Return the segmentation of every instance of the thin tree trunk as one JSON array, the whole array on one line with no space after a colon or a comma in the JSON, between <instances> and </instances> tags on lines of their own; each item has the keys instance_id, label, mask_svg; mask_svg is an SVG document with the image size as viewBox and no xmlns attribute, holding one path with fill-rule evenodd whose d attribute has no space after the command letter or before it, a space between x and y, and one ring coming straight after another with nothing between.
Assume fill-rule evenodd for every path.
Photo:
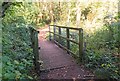
<instances>
[{"instance_id":1,"label":"thin tree trunk","mask_svg":"<svg viewBox=\"0 0 120 81\"><path fill-rule=\"evenodd\" d=\"M80 25L81 12L80 5L80 0L78 0L76 4L76 10L77 8L76 13L76 26L79 27Z\"/></svg>"},{"instance_id":2,"label":"thin tree trunk","mask_svg":"<svg viewBox=\"0 0 120 81\"><path fill-rule=\"evenodd\" d=\"M68 15L67 22L67 26L71 25L70 24L70 10L71 4L70 0L69 0L68 7Z\"/></svg>"},{"instance_id":3,"label":"thin tree trunk","mask_svg":"<svg viewBox=\"0 0 120 81\"><path fill-rule=\"evenodd\" d=\"M54 22L53 15L53 2L51 2L50 5L50 17L52 24Z\"/></svg>"}]
</instances>

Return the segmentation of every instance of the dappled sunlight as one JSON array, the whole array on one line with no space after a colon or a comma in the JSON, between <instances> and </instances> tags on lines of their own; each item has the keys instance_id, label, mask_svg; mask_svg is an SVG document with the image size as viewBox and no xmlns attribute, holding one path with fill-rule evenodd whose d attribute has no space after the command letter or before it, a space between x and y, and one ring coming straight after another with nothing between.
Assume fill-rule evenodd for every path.
<instances>
[{"instance_id":1,"label":"dappled sunlight","mask_svg":"<svg viewBox=\"0 0 120 81\"><path fill-rule=\"evenodd\" d=\"M119 0L70 0L66 1L62 0L56 1L50 1L46 0L40 1L37 0L33 2L28 2L28 0L23 0L27 2L2 2L1 18L2 20L2 43L3 71L0 75L3 79L8 81L10 79L19 80L26 79L31 80L48 79L70 79L74 81L81 79L85 79L89 77L89 79L93 78L102 79L100 78L107 79L113 79L118 80L120 77L120 25L119 21L120 17L120 11L118 8L118 3L120 4Z\"/></svg>"}]
</instances>

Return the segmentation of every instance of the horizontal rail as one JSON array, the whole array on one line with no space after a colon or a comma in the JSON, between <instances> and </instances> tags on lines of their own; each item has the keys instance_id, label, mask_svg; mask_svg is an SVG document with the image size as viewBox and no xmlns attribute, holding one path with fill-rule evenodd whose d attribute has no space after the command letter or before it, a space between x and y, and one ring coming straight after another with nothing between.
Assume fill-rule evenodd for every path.
<instances>
[{"instance_id":1,"label":"horizontal rail","mask_svg":"<svg viewBox=\"0 0 120 81\"><path fill-rule=\"evenodd\" d=\"M54 42L65 50L69 51L72 55L73 53L73 56L78 57L77 55L65 47L59 43L57 41L53 40Z\"/></svg>"},{"instance_id":2,"label":"horizontal rail","mask_svg":"<svg viewBox=\"0 0 120 81\"><path fill-rule=\"evenodd\" d=\"M77 28L71 27L61 26L53 25L49 25L52 26L63 28L67 28L75 30L82 30L82 28Z\"/></svg>"},{"instance_id":3,"label":"horizontal rail","mask_svg":"<svg viewBox=\"0 0 120 81\"><path fill-rule=\"evenodd\" d=\"M55 32L49 32L52 33L63 38L72 42L76 44L80 44L79 43L66 37L64 37L58 34L53 33Z\"/></svg>"},{"instance_id":4,"label":"horizontal rail","mask_svg":"<svg viewBox=\"0 0 120 81\"><path fill-rule=\"evenodd\" d=\"M35 32L34 31L39 33L39 31L38 31L34 28L33 27L29 27L31 31L31 32Z\"/></svg>"},{"instance_id":5,"label":"horizontal rail","mask_svg":"<svg viewBox=\"0 0 120 81\"><path fill-rule=\"evenodd\" d=\"M68 55L70 53L77 56L76 54L71 51L70 50L70 42L72 42L78 45L79 52L79 56L78 56L81 62L83 61L83 30L84 29L80 28L66 27L64 26L50 25L49 24L49 38L51 41L51 34L53 34L53 41L58 45L64 49L68 52ZM75 40L71 40L70 37L70 29L73 30L79 31L78 32L79 41L77 43ZM67 29L66 30L66 37L62 36L61 33L64 32L60 30L63 28ZM66 47L62 45L61 44L61 40L64 39L66 40L67 47ZM58 36L59 40L57 42L56 40L56 36ZM53 26L53 32L51 32L51 28L50 27ZM60 29L57 29L58 31L56 34L56 28L58 28Z\"/></svg>"}]
</instances>

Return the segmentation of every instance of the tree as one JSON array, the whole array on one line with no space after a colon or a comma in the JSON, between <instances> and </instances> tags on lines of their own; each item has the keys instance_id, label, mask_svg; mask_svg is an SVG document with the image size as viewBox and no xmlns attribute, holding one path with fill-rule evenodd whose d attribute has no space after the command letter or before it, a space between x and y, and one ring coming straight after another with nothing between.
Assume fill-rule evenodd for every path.
<instances>
[{"instance_id":1,"label":"tree","mask_svg":"<svg viewBox=\"0 0 120 81\"><path fill-rule=\"evenodd\" d=\"M80 4L80 0L77 0L76 7L76 26L79 27L80 25L81 12Z\"/></svg>"}]
</instances>

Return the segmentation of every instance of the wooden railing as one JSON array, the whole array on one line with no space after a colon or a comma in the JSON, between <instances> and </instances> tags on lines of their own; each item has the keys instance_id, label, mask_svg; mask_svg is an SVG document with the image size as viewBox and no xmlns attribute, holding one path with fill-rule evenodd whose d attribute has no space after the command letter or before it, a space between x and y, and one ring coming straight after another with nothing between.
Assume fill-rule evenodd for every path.
<instances>
[{"instance_id":1,"label":"wooden railing","mask_svg":"<svg viewBox=\"0 0 120 81\"><path fill-rule=\"evenodd\" d=\"M52 40L58 45L64 49L70 54L75 55L73 56L77 55L71 51L70 48L70 42L77 44L79 49L79 56L77 56L79 59L81 63L83 60L83 29L81 28L79 28L68 27L53 25L49 25L49 39ZM78 35L79 39L78 42L74 40L70 39L70 30L75 30L79 32ZM60 34L62 33L61 29L66 29L66 37L65 37ZM62 41L64 38L66 41L67 46L66 47L61 44L60 41ZM56 36L60 37L59 38L59 42L57 41L56 40ZM58 28L58 33L56 33L56 28ZM51 26L53 27L53 31L52 33ZM52 36L53 33L53 39L51 38Z\"/></svg>"},{"instance_id":2,"label":"wooden railing","mask_svg":"<svg viewBox=\"0 0 120 81\"><path fill-rule=\"evenodd\" d=\"M40 59L39 58L39 54L38 41L38 35L39 31L38 31L32 27L29 27L30 31L30 36L32 44L33 51L34 57L35 58L33 58L36 71L39 73L40 69L40 65L39 61Z\"/></svg>"}]
</instances>

